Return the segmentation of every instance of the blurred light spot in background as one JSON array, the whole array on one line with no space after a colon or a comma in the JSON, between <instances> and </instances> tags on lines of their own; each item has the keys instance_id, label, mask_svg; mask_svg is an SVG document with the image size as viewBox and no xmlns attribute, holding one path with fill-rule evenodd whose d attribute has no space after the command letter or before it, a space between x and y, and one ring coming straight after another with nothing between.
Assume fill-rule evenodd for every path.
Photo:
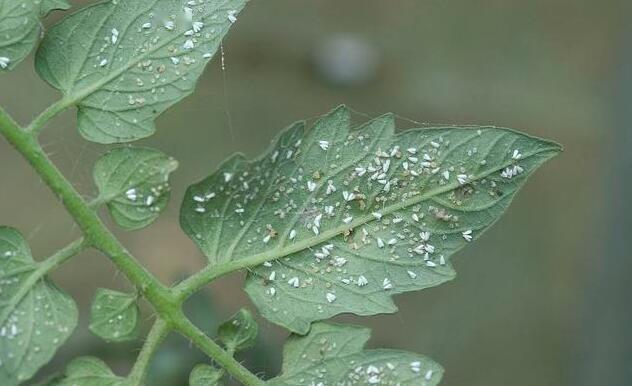
<instances>
[{"instance_id":1,"label":"blurred light spot in background","mask_svg":"<svg viewBox=\"0 0 632 386\"><path fill-rule=\"evenodd\" d=\"M323 78L326 82L339 86L351 87L364 85L369 83L377 77L380 59L380 55L374 46L368 41L362 38L350 35L335 35L328 37L319 44L314 51L313 56L314 65L319 76Z\"/></svg>"}]
</instances>

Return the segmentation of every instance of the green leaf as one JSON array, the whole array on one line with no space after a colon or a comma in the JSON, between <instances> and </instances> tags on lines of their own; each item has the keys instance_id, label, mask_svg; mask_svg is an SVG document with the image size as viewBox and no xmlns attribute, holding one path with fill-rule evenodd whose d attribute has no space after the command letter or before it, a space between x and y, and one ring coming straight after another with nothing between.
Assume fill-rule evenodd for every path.
<instances>
[{"instance_id":1,"label":"green leaf","mask_svg":"<svg viewBox=\"0 0 632 386\"><path fill-rule=\"evenodd\" d=\"M29 248L21 234L16 229L0 226L0 385L16 385L32 377L40 367L49 362L56 351L70 335L77 325L78 311L73 300L44 277L39 265L33 259Z\"/></svg>"},{"instance_id":2,"label":"green leaf","mask_svg":"<svg viewBox=\"0 0 632 386\"><path fill-rule=\"evenodd\" d=\"M241 351L245 349L253 346L256 342L258 331L258 326L251 313L245 309L241 309L227 321L220 325L218 332L218 338L227 348L233 352Z\"/></svg>"},{"instance_id":3,"label":"green leaf","mask_svg":"<svg viewBox=\"0 0 632 386\"><path fill-rule=\"evenodd\" d=\"M143 228L153 222L167 206L170 195L170 187L168 183L168 177L178 166L177 161L154 149L138 147L121 147L112 150L97 161L92 175L99 190L98 202L106 202L111 215L118 225L125 229L132 230Z\"/></svg>"},{"instance_id":4,"label":"green leaf","mask_svg":"<svg viewBox=\"0 0 632 386\"><path fill-rule=\"evenodd\" d=\"M126 384L125 379L115 375L103 361L94 357L81 357L72 361L67 367L65 371L65 377L54 386L122 386Z\"/></svg>"},{"instance_id":5,"label":"green leaf","mask_svg":"<svg viewBox=\"0 0 632 386\"><path fill-rule=\"evenodd\" d=\"M189 382L189 386L211 386L220 385L220 380L224 374L223 370L218 369L206 364L199 364L195 366L190 375Z\"/></svg>"},{"instance_id":6,"label":"green leaf","mask_svg":"<svg viewBox=\"0 0 632 386\"><path fill-rule=\"evenodd\" d=\"M51 11L57 9L67 10L69 6L65 1L55 0L24 0L20 1L12 0L0 0L0 74L7 71L11 70L21 62L31 51L39 39L41 30L40 16L43 17Z\"/></svg>"},{"instance_id":7,"label":"green leaf","mask_svg":"<svg viewBox=\"0 0 632 386\"><path fill-rule=\"evenodd\" d=\"M99 288L92 303L89 329L96 335L107 341L116 342L126 341L135 339L138 335L139 329L139 308L136 301L137 297L133 294L124 293L108 289Z\"/></svg>"},{"instance_id":8,"label":"green leaf","mask_svg":"<svg viewBox=\"0 0 632 386\"><path fill-rule=\"evenodd\" d=\"M389 385L409 385L432 386L439 384L443 373L442 367L427 357L403 351L383 349L371 350L362 350L370 336L370 330L360 327L316 322L307 336L292 335L284 347L282 375L269 381L270 386L311 385L366 385L370 384Z\"/></svg>"},{"instance_id":9,"label":"green leaf","mask_svg":"<svg viewBox=\"0 0 632 386\"><path fill-rule=\"evenodd\" d=\"M87 140L102 143L117 143L131 141L149 136L155 131L154 119L165 110L191 93L206 64L216 52L224 36L247 0L198 0L194 2L167 0L140 1L136 0L117 0L102 2L85 8L63 20L49 31L37 53L36 68L41 77L64 94L64 104L78 106L78 129Z\"/></svg>"},{"instance_id":10,"label":"green leaf","mask_svg":"<svg viewBox=\"0 0 632 386\"><path fill-rule=\"evenodd\" d=\"M391 295L435 286L452 279L455 273L450 262L451 255L478 237L500 217L529 175L539 166L560 151L560 145L506 129L493 127L444 127L407 130L396 135L393 115L385 115L350 130L350 115L346 108L340 107L320 119L307 132L303 123L294 124L282 133L263 157L250 162L240 155L229 159L211 176L189 188L181 209L181 226L213 264L242 259L247 267L267 262L249 272L246 291L266 318L295 332L307 333L311 322L348 312L360 315L396 312Z\"/></svg>"}]
</instances>

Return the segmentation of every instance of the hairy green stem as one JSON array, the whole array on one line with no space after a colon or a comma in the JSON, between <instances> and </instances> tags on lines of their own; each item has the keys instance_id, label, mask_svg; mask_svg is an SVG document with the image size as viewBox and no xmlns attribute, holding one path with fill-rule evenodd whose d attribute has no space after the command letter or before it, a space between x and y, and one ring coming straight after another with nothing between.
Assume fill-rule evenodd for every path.
<instances>
[{"instance_id":1,"label":"hairy green stem","mask_svg":"<svg viewBox=\"0 0 632 386\"><path fill-rule=\"evenodd\" d=\"M146 377L149 364L159 347L170 331L170 326L162 319L158 317L147 336L146 340L132 369L128 378L129 386L141 386L144 382Z\"/></svg>"},{"instance_id":2,"label":"hairy green stem","mask_svg":"<svg viewBox=\"0 0 632 386\"><path fill-rule=\"evenodd\" d=\"M63 204L84 234L86 242L109 257L143 296L150 302L162 319L171 327L190 339L238 380L247 385L259 385L264 383L244 367L190 322L181 311L182 301L174 295L174 291L161 283L134 258L104 224L97 214L75 189L46 155L37 140L37 135L49 120L70 105L62 100L49 108L36 119L27 130L22 128L0 107L0 132L15 149L25 158Z\"/></svg>"},{"instance_id":3,"label":"hairy green stem","mask_svg":"<svg viewBox=\"0 0 632 386\"><path fill-rule=\"evenodd\" d=\"M173 301L170 291L133 258L127 250L122 246L97 215L88 205L70 183L52 163L43 150L33 135L21 129L16 124L6 124L7 120L0 118L0 131L11 144L23 155L53 192L57 195L82 231L87 240L97 249L108 255L135 286L159 309L168 309L173 306Z\"/></svg>"},{"instance_id":4,"label":"hairy green stem","mask_svg":"<svg viewBox=\"0 0 632 386\"><path fill-rule=\"evenodd\" d=\"M33 120L25 130L35 136L38 136L45 126L50 120L58 115L73 104L71 102L65 99L62 99L57 102L51 105Z\"/></svg>"},{"instance_id":5,"label":"hairy green stem","mask_svg":"<svg viewBox=\"0 0 632 386\"><path fill-rule=\"evenodd\" d=\"M233 353L224 350L188 319L185 317L177 318L174 323L174 327L178 332L187 337L192 341L206 354L218 363L229 373L243 383L247 385L259 386L266 384L233 358ZM241 376L238 379L237 375Z\"/></svg>"},{"instance_id":6,"label":"hairy green stem","mask_svg":"<svg viewBox=\"0 0 632 386\"><path fill-rule=\"evenodd\" d=\"M48 258L38 263L38 270L43 272L42 276L50 272L58 267L70 258L78 254L85 249L89 247L90 243L83 238L79 238L61 249L57 252Z\"/></svg>"}]
</instances>

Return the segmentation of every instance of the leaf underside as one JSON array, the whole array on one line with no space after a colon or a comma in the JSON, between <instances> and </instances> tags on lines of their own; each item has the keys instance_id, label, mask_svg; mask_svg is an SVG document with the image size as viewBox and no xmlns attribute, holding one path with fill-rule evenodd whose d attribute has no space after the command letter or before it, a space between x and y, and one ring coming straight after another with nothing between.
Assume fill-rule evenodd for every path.
<instances>
[{"instance_id":1,"label":"leaf underside","mask_svg":"<svg viewBox=\"0 0 632 386\"><path fill-rule=\"evenodd\" d=\"M227 160L212 176L188 188L181 210L181 226L213 264L239 259L266 263L250 271L245 289L266 318L295 332L306 334L311 322L348 312L360 315L396 312L391 295L436 286L455 277L449 257L469 242L477 238L502 215L517 191L536 168L560 151L559 145L507 129L492 127L448 127L413 129L396 134L393 115L385 115L350 130L350 114L346 108L340 107L318 120L309 131L301 121L283 131L264 156L251 162L239 155Z\"/></svg>"},{"instance_id":2,"label":"leaf underside","mask_svg":"<svg viewBox=\"0 0 632 386\"><path fill-rule=\"evenodd\" d=\"M245 309L241 309L227 321L222 324L218 329L218 339L232 352L237 352L255 345L258 332L258 326L251 313Z\"/></svg>"},{"instance_id":3,"label":"leaf underside","mask_svg":"<svg viewBox=\"0 0 632 386\"><path fill-rule=\"evenodd\" d=\"M15 1L17 0L0 0L0 74L13 69L29 54L37 42L40 36L40 19L51 11L57 9L68 9L69 5L65 1L53 0L45 0L41 1L29 0Z\"/></svg>"},{"instance_id":4,"label":"leaf underside","mask_svg":"<svg viewBox=\"0 0 632 386\"><path fill-rule=\"evenodd\" d=\"M37 273L38 265L33 259L29 248L21 234L12 228L0 227L0 385L16 385L32 377L38 369L49 361L57 350L66 340L77 325L78 311L73 300L49 281Z\"/></svg>"},{"instance_id":5,"label":"leaf underside","mask_svg":"<svg viewBox=\"0 0 632 386\"><path fill-rule=\"evenodd\" d=\"M54 381L54 383L46 386L123 386L127 384L125 379L114 374L107 365L107 364L100 359L93 357L80 357L72 361L66 368L63 377Z\"/></svg>"},{"instance_id":6,"label":"leaf underside","mask_svg":"<svg viewBox=\"0 0 632 386\"><path fill-rule=\"evenodd\" d=\"M116 143L132 141L149 136L155 131L154 119L162 112L191 93L206 64L216 52L224 36L247 0L199 0L186 2L177 0L156 0L150 1L119 0L103 2L83 8L50 29L37 52L36 69L43 79L62 92L67 102L78 106L78 129L87 140L102 143Z\"/></svg>"},{"instance_id":7,"label":"leaf underside","mask_svg":"<svg viewBox=\"0 0 632 386\"><path fill-rule=\"evenodd\" d=\"M98 160L93 171L93 177L99 191L99 201L105 202L112 217L118 225L127 230L135 230L145 227L154 221L167 206L170 196L169 176L178 166L177 161L159 151L150 148L126 146L126 147L115 148Z\"/></svg>"},{"instance_id":8,"label":"leaf underside","mask_svg":"<svg viewBox=\"0 0 632 386\"><path fill-rule=\"evenodd\" d=\"M216 386L221 384L220 381L224 373L223 370L221 370L206 364L197 364L193 369L190 375L189 382L189 386Z\"/></svg>"},{"instance_id":9,"label":"leaf underside","mask_svg":"<svg viewBox=\"0 0 632 386\"><path fill-rule=\"evenodd\" d=\"M442 367L427 357L403 351L382 349L362 350L371 335L367 328L326 323L315 323L307 336L292 335L284 347L282 374L266 383L272 386L287 386L310 385L318 386L333 385L367 385L371 384L388 385L407 385L434 386L440 382L443 372Z\"/></svg>"},{"instance_id":10,"label":"leaf underside","mask_svg":"<svg viewBox=\"0 0 632 386\"><path fill-rule=\"evenodd\" d=\"M139 309L137 304L135 295L129 294L107 289L98 288L91 306L91 318L89 329L96 335L107 341L116 342L128 341L136 338L139 331Z\"/></svg>"}]
</instances>

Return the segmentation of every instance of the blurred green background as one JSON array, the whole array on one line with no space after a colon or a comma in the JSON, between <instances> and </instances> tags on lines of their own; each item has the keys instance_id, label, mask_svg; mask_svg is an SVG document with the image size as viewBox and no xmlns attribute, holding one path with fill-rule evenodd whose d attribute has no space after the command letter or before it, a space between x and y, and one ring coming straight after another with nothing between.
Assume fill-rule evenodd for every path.
<instances>
[{"instance_id":1,"label":"blurred green background","mask_svg":"<svg viewBox=\"0 0 632 386\"><path fill-rule=\"evenodd\" d=\"M252 0L225 40L225 71L216 57L200 81L197 92L159 118L157 135L140 143L161 149L180 161L170 208L154 225L140 232L120 233L121 238L152 272L168 284L204 266L202 255L178 227L178 207L187 185L211 173L219 162L237 150L253 156L264 150L276 132L295 120L320 115L341 102L371 117L390 111L399 114L401 128L442 123L487 124L511 127L561 142L567 151L536 173L505 216L479 242L461 252L456 260L457 280L433 289L397 296L400 313L369 318L339 317L374 328L372 345L411 350L429 355L447 368L443 385L493 386L632 385L632 294L629 240L632 187L625 177L632 175L631 104L632 96L632 6L629 1L547 0ZM17 227L27 235L36 256L43 258L79 235L76 227L44 185L7 143L0 139L0 223ZM118 372L125 373L133 361L141 343L106 345L87 331L87 308L97 286L127 288L126 281L103 256L87 252L53 274L56 282L73 295L82 307L81 326L41 376L60 369L72 357L91 354L104 358ZM85 143L74 130L74 112L66 112L49 126L42 138L46 151L85 195L92 198L91 165L107 148ZM60 96L36 77L31 58L15 71L0 78L0 104L24 124ZM235 274L212 285L187 305L188 312L200 327L212 334L217 323L244 305L252 307L241 289L243 274ZM205 358L185 341L173 336L160 352L152 368L149 385L184 385L191 367ZM271 377L279 370L284 331L264 321L258 347L239 357L262 376ZM58 12L44 22L48 26L61 16Z\"/></svg>"}]
</instances>

